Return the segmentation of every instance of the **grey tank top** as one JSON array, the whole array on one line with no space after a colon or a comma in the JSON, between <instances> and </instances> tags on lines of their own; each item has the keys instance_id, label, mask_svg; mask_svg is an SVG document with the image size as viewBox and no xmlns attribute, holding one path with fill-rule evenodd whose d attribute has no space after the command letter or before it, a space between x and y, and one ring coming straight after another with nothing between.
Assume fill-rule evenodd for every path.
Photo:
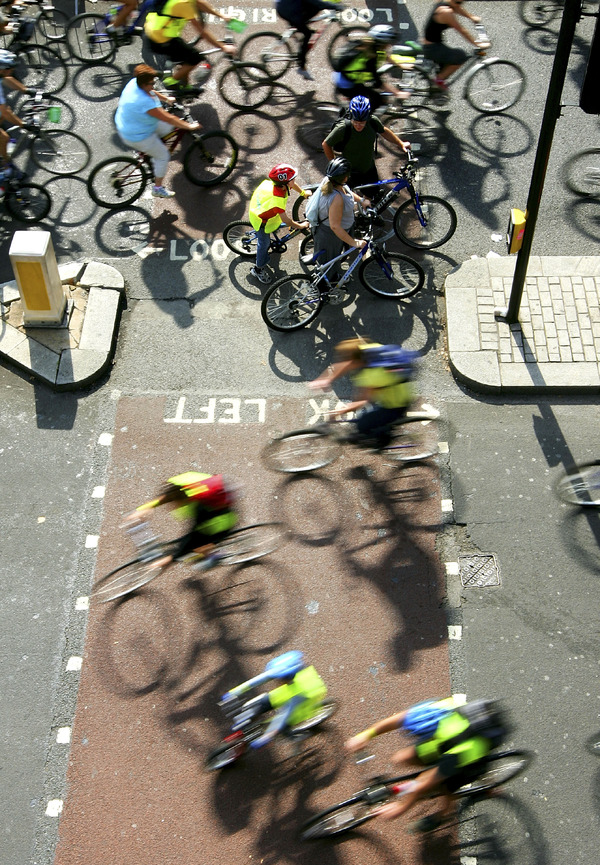
<instances>
[{"instance_id":1,"label":"grey tank top","mask_svg":"<svg viewBox=\"0 0 600 865\"><path fill-rule=\"evenodd\" d=\"M330 206L335 196L341 195L343 200L343 209L341 223L343 229L347 230L354 224L354 200L349 188L345 185L343 194L337 190L332 191L329 195L325 195L321 192L319 204L319 218L322 224L329 226L329 220L328 215Z\"/></svg>"}]
</instances>

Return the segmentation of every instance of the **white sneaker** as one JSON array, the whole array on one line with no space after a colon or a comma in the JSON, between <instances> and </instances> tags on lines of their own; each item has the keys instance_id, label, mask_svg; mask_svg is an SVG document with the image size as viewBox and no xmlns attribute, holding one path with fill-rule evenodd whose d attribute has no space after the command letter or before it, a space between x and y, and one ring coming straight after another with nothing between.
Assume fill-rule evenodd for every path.
<instances>
[{"instance_id":1,"label":"white sneaker","mask_svg":"<svg viewBox=\"0 0 600 865\"><path fill-rule=\"evenodd\" d=\"M153 186L152 191L152 196L158 198L170 198L174 197L176 193L174 191L166 189L164 186Z\"/></svg>"},{"instance_id":2,"label":"white sneaker","mask_svg":"<svg viewBox=\"0 0 600 865\"><path fill-rule=\"evenodd\" d=\"M314 79L314 78L310 72L304 68L299 68L296 70L298 74L306 80L311 81L315 80Z\"/></svg>"},{"instance_id":3,"label":"white sneaker","mask_svg":"<svg viewBox=\"0 0 600 865\"><path fill-rule=\"evenodd\" d=\"M250 272L250 275L258 279L261 283L266 284L270 284L272 281L272 275L266 267L259 268L255 266L253 266Z\"/></svg>"}]
</instances>

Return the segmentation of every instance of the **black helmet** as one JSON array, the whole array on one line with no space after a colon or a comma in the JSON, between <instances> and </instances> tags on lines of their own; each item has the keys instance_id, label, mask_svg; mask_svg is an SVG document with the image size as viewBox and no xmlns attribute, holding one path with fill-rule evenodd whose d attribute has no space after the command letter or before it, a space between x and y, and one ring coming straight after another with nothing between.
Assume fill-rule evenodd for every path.
<instances>
[{"instance_id":1,"label":"black helmet","mask_svg":"<svg viewBox=\"0 0 600 865\"><path fill-rule=\"evenodd\" d=\"M334 179L347 176L351 173L352 167L350 162L346 159L342 157L337 157L330 161L326 170L326 176L331 179Z\"/></svg>"}]
</instances>

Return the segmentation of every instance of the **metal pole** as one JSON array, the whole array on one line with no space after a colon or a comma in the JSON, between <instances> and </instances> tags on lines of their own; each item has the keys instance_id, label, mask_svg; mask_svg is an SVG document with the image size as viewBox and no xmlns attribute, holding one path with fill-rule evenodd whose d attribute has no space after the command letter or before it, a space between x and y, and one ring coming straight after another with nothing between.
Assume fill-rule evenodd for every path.
<instances>
[{"instance_id":1,"label":"metal pole","mask_svg":"<svg viewBox=\"0 0 600 865\"><path fill-rule=\"evenodd\" d=\"M521 247L518 253L508 308L496 310L495 315L509 324L513 324L517 322L529 260L555 127L561 112L561 98L576 26L581 14L582 0L566 0L555 55L540 132L527 203L525 228Z\"/></svg>"}]
</instances>

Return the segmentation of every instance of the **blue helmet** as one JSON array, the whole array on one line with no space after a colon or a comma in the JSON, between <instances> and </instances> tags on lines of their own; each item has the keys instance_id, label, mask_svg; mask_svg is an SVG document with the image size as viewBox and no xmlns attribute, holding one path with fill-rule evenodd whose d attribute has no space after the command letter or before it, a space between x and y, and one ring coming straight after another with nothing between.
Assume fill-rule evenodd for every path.
<instances>
[{"instance_id":1,"label":"blue helmet","mask_svg":"<svg viewBox=\"0 0 600 865\"><path fill-rule=\"evenodd\" d=\"M352 98L349 104L349 109L352 119L359 121L363 121L367 120L371 112L371 104L369 99L361 95Z\"/></svg>"},{"instance_id":2,"label":"blue helmet","mask_svg":"<svg viewBox=\"0 0 600 865\"><path fill-rule=\"evenodd\" d=\"M431 701L427 701L416 705L410 708L407 712L402 725L403 729L416 736L421 737L433 735L440 721L450 713L450 710L446 709Z\"/></svg>"},{"instance_id":3,"label":"blue helmet","mask_svg":"<svg viewBox=\"0 0 600 865\"><path fill-rule=\"evenodd\" d=\"M269 674L270 678L283 679L295 676L301 670L305 667L303 652L297 651L289 651L269 661L265 668L265 672Z\"/></svg>"}]
</instances>

